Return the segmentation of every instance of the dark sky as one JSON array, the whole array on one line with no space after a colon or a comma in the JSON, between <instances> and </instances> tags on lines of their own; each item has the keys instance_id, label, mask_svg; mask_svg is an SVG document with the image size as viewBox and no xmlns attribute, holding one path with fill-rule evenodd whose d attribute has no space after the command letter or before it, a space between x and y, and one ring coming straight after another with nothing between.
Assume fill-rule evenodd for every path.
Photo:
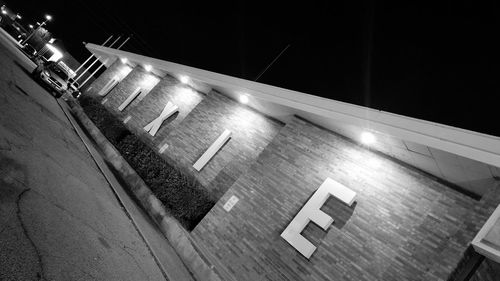
<instances>
[{"instance_id":1,"label":"dark sky","mask_svg":"<svg viewBox=\"0 0 500 281\"><path fill-rule=\"evenodd\" d=\"M252 80L286 47L290 46L275 63L258 81L264 83L386 111L490 134L500 136L499 110L500 106L500 45L498 41L500 29L498 8L475 1L350 1L284 1L280 4L256 1L150 1L58 0L36 1L15 0L7 3L27 18L39 19L48 11L55 17L47 27L56 37L61 38L72 53L83 61L89 54L80 42L102 43L110 34L135 34L123 49L130 51L208 70Z\"/></svg>"}]
</instances>

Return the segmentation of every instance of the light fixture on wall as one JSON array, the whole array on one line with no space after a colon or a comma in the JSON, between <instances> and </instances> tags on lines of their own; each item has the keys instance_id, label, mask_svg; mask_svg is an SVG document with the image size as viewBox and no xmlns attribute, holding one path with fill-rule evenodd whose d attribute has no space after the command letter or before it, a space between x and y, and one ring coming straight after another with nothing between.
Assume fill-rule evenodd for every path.
<instances>
[{"instance_id":1,"label":"light fixture on wall","mask_svg":"<svg viewBox=\"0 0 500 281\"><path fill-rule=\"evenodd\" d=\"M186 84L189 82L189 77L184 75L181 75L180 78L181 83Z\"/></svg>"},{"instance_id":2,"label":"light fixture on wall","mask_svg":"<svg viewBox=\"0 0 500 281\"><path fill-rule=\"evenodd\" d=\"M152 66L150 65L146 65L145 64L144 69L149 72L152 70Z\"/></svg>"},{"instance_id":3,"label":"light fixture on wall","mask_svg":"<svg viewBox=\"0 0 500 281\"><path fill-rule=\"evenodd\" d=\"M239 100L242 104L247 104L249 100L248 96L244 94L242 95L240 95Z\"/></svg>"},{"instance_id":4,"label":"light fixture on wall","mask_svg":"<svg viewBox=\"0 0 500 281\"><path fill-rule=\"evenodd\" d=\"M155 84L159 82L159 78L154 75L148 75L144 78L143 85L147 88L152 88Z\"/></svg>"},{"instance_id":5,"label":"light fixture on wall","mask_svg":"<svg viewBox=\"0 0 500 281\"><path fill-rule=\"evenodd\" d=\"M366 145L370 145L375 143L376 141L376 139L374 135L370 132L369 132L366 131L361 134L361 142Z\"/></svg>"},{"instance_id":6,"label":"light fixture on wall","mask_svg":"<svg viewBox=\"0 0 500 281\"><path fill-rule=\"evenodd\" d=\"M130 66L126 65L120 70L121 79L120 77L119 81L120 80L129 74L132 70L132 68Z\"/></svg>"},{"instance_id":7,"label":"light fixture on wall","mask_svg":"<svg viewBox=\"0 0 500 281\"><path fill-rule=\"evenodd\" d=\"M123 57L120 59L123 64L126 64L128 61L128 59L124 57Z\"/></svg>"}]
</instances>

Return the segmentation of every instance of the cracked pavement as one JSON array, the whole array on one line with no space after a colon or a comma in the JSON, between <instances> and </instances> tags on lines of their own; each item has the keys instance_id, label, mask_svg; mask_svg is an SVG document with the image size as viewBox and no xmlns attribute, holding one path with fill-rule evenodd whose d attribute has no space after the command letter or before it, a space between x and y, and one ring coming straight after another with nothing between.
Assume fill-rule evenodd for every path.
<instances>
[{"instance_id":1,"label":"cracked pavement","mask_svg":"<svg viewBox=\"0 0 500 281\"><path fill-rule=\"evenodd\" d=\"M54 98L33 81L14 61L11 54L0 44L0 280L166 280L150 252L131 221L120 205L108 184Z\"/></svg>"}]
</instances>

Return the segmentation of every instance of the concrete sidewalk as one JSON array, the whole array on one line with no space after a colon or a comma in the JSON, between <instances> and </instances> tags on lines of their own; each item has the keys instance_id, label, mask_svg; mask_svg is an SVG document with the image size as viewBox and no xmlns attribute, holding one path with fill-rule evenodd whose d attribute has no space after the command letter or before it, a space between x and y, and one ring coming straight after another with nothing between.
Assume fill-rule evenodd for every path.
<instances>
[{"instance_id":1,"label":"concrete sidewalk","mask_svg":"<svg viewBox=\"0 0 500 281\"><path fill-rule=\"evenodd\" d=\"M31 80L17 64L13 63L15 56L5 47L0 46L0 280L165 280L165 276L132 222L122 208L101 172L68 121L64 113L52 96Z\"/></svg>"}]
</instances>

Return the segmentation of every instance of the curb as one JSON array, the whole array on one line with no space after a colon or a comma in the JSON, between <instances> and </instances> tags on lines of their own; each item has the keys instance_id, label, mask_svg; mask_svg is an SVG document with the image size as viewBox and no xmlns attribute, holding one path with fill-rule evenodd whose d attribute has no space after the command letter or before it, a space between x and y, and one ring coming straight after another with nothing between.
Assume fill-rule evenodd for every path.
<instances>
[{"instance_id":1,"label":"curb","mask_svg":"<svg viewBox=\"0 0 500 281\"><path fill-rule=\"evenodd\" d=\"M119 182L115 173L113 173L100 152L88 135L75 119L70 111L68 104L59 99L58 102L61 108L85 146L99 169L106 179L111 188L127 215L131 220L139 234L145 242L157 264L160 268L166 280L187 280L194 281L194 277L180 258L177 253L166 239L155 223L151 221L150 215L146 214L142 207L136 204L125 189L125 185Z\"/></svg>"},{"instance_id":2,"label":"curb","mask_svg":"<svg viewBox=\"0 0 500 281\"><path fill-rule=\"evenodd\" d=\"M112 165L128 185L136 198L147 213L153 220L170 243L196 280L220 281L221 279L212 268L206 262L196 250L196 245L194 245L187 232L177 221L177 220L167 213L162 204L151 191L145 183L108 140L104 136L88 117L78 103L70 98L67 102L73 114L87 131L100 149L108 163Z\"/></svg>"}]
</instances>

